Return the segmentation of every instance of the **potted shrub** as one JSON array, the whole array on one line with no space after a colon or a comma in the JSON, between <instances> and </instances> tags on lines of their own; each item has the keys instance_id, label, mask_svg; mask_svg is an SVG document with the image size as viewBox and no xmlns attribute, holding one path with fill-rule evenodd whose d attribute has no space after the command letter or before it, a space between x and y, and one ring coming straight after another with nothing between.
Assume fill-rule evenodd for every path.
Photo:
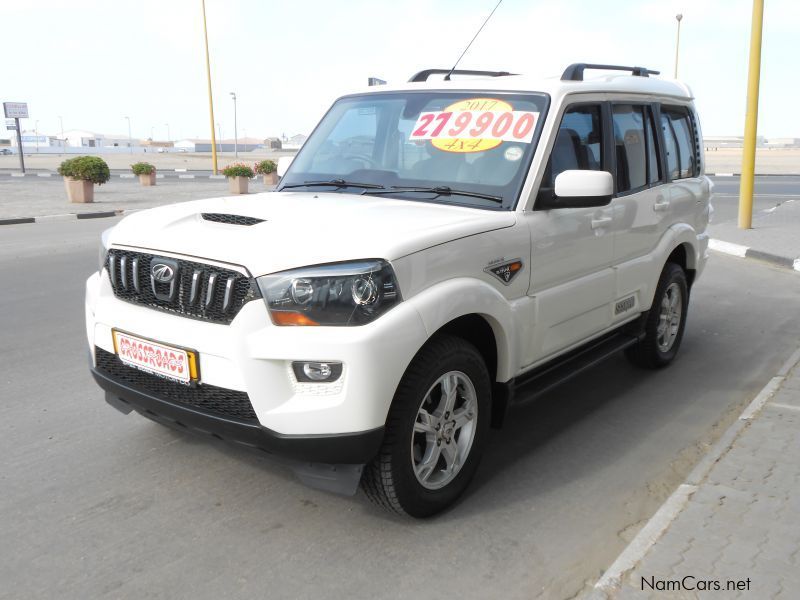
<instances>
[{"instance_id":1,"label":"potted shrub","mask_svg":"<svg viewBox=\"0 0 800 600\"><path fill-rule=\"evenodd\" d=\"M271 160L263 160L255 163L255 173L263 175L263 180L266 185L277 185L277 174L276 172L277 166L275 162Z\"/></svg>"},{"instance_id":2,"label":"potted shrub","mask_svg":"<svg viewBox=\"0 0 800 600\"><path fill-rule=\"evenodd\" d=\"M236 163L225 167L221 173L228 178L229 188L230 193L235 194L248 194L248 185L250 178L254 177L254 172L252 168L242 163Z\"/></svg>"},{"instance_id":3,"label":"potted shrub","mask_svg":"<svg viewBox=\"0 0 800 600\"><path fill-rule=\"evenodd\" d=\"M140 183L143 186L151 186L156 185L156 169L154 165L146 162L138 162L131 165L132 172L139 177Z\"/></svg>"},{"instance_id":4,"label":"potted shrub","mask_svg":"<svg viewBox=\"0 0 800 600\"><path fill-rule=\"evenodd\" d=\"M110 172L107 163L101 158L94 156L80 156L62 161L58 171L64 178L65 186L70 202L77 203L89 203L94 201L94 184L101 185L110 179Z\"/></svg>"}]
</instances>

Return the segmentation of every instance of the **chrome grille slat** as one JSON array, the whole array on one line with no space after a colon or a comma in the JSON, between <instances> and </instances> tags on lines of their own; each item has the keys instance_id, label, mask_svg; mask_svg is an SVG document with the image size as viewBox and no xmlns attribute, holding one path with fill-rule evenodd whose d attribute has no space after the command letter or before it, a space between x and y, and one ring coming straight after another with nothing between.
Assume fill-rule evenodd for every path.
<instances>
[{"instance_id":1,"label":"chrome grille slat","mask_svg":"<svg viewBox=\"0 0 800 600\"><path fill-rule=\"evenodd\" d=\"M244 304L261 296L256 281L245 273L215 265L146 253L112 248L109 252L106 264L115 296L121 300L178 315L210 322L227 324L232 321ZM174 278L171 282L156 282L151 275L151 265L160 261L176 266Z\"/></svg>"},{"instance_id":2,"label":"chrome grille slat","mask_svg":"<svg viewBox=\"0 0 800 600\"><path fill-rule=\"evenodd\" d=\"M191 307L196 303L198 296L200 284L200 277L202 272L199 270L194 270L192 276L190 294L188 303Z\"/></svg>"},{"instance_id":3,"label":"chrome grille slat","mask_svg":"<svg viewBox=\"0 0 800 600\"><path fill-rule=\"evenodd\" d=\"M139 265L139 258L135 257L132 261L132 267L131 265L132 274L133 286L136 293L140 293L140 281L138 269Z\"/></svg>"},{"instance_id":4,"label":"chrome grille slat","mask_svg":"<svg viewBox=\"0 0 800 600\"><path fill-rule=\"evenodd\" d=\"M117 282L117 271L116 267L117 263L116 255L109 253L108 257L107 262L108 269L111 281L113 287L116 288Z\"/></svg>"},{"instance_id":5,"label":"chrome grille slat","mask_svg":"<svg viewBox=\"0 0 800 600\"><path fill-rule=\"evenodd\" d=\"M128 288L127 273L127 257L123 255L120 259L120 279L122 287L126 289Z\"/></svg>"},{"instance_id":6,"label":"chrome grille slat","mask_svg":"<svg viewBox=\"0 0 800 600\"><path fill-rule=\"evenodd\" d=\"M230 307L230 303L232 296L232 292L233 286L235 279L229 276L225 285L225 289L223 302L223 306L222 308L223 312L227 312Z\"/></svg>"},{"instance_id":7,"label":"chrome grille slat","mask_svg":"<svg viewBox=\"0 0 800 600\"><path fill-rule=\"evenodd\" d=\"M211 273L208 278L206 294L205 303L205 307L208 308L211 304L213 300L214 296L214 290L217 278L217 273Z\"/></svg>"}]
</instances>

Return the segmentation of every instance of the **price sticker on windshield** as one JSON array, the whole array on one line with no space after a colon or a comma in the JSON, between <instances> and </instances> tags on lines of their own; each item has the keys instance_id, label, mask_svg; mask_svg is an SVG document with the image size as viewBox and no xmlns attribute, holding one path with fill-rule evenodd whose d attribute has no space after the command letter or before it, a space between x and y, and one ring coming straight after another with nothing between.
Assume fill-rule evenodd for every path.
<instances>
[{"instance_id":1,"label":"price sticker on windshield","mask_svg":"<svg viewBox=\"0 0 800 600\"><path fill-rule=\"evenodd\" d=\"M488 98L472 98L452 104L441 111L424 112L420 114L410 136L410 140L431 140L432 145L438 149L450 152L478 152L495 148L503 142L532 143L539 112L517 111L507 102Z\"/></svg>"}]
</instances>

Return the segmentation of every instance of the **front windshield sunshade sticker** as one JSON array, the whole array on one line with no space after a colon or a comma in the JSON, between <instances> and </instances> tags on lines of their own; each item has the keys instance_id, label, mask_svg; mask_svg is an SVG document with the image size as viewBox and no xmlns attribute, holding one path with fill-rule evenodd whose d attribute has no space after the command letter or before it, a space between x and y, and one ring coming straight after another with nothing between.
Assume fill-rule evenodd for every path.
<instances>
[{"instance_id":1,"label":"front windshield sunshade sticker","mask_svg":"<svg viewBox=\"0 0 800 600\"><path fill-rule=\"evenodd\" d=\"M495 148L505 141L530 144L532 141L539 113L528 111L515 111L511 104L498 99L486 98L472 98L459 101L446 107L441 111L421 112L410 136L409 140L430 140L433 146L443 151L463 153L486 151Z\"/></svg>"}]
</instances>

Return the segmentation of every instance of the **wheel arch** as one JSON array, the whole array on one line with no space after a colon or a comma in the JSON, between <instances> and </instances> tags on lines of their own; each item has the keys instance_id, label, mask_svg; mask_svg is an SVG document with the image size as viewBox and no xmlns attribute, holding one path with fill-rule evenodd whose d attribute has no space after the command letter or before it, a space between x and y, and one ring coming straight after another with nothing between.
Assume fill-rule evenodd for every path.
<instances>
[{"instance_id":1,"label":"wheel arch","mask_svg":"<svg viewBox=\"0 0 800 600\"><path fill-rule=\"evenodd\" d=\"M685 272L689 289L691 289L693 283L696 275L697 257L694 247L689 242L682 242L673 248L665 263L671 263L676 264L682 268Z\"/></svg>"},{"instance_id":2,"label":"wheel arch","mask_svg":"<svg viewBox=\"0 0 800 600\"><path fill-rule=\"evenodd\" d=\"M453 335L462 338L476 347L483 357L492 382L492 426L497 427L501 425L511 394L508 382L513 379L519 354L518 345L522 336L514 333L514 304L488 284L465 278L460 278L438 284L413 299L429 334L428 341L441 334Z\"/></svg>"}]
</instances>

